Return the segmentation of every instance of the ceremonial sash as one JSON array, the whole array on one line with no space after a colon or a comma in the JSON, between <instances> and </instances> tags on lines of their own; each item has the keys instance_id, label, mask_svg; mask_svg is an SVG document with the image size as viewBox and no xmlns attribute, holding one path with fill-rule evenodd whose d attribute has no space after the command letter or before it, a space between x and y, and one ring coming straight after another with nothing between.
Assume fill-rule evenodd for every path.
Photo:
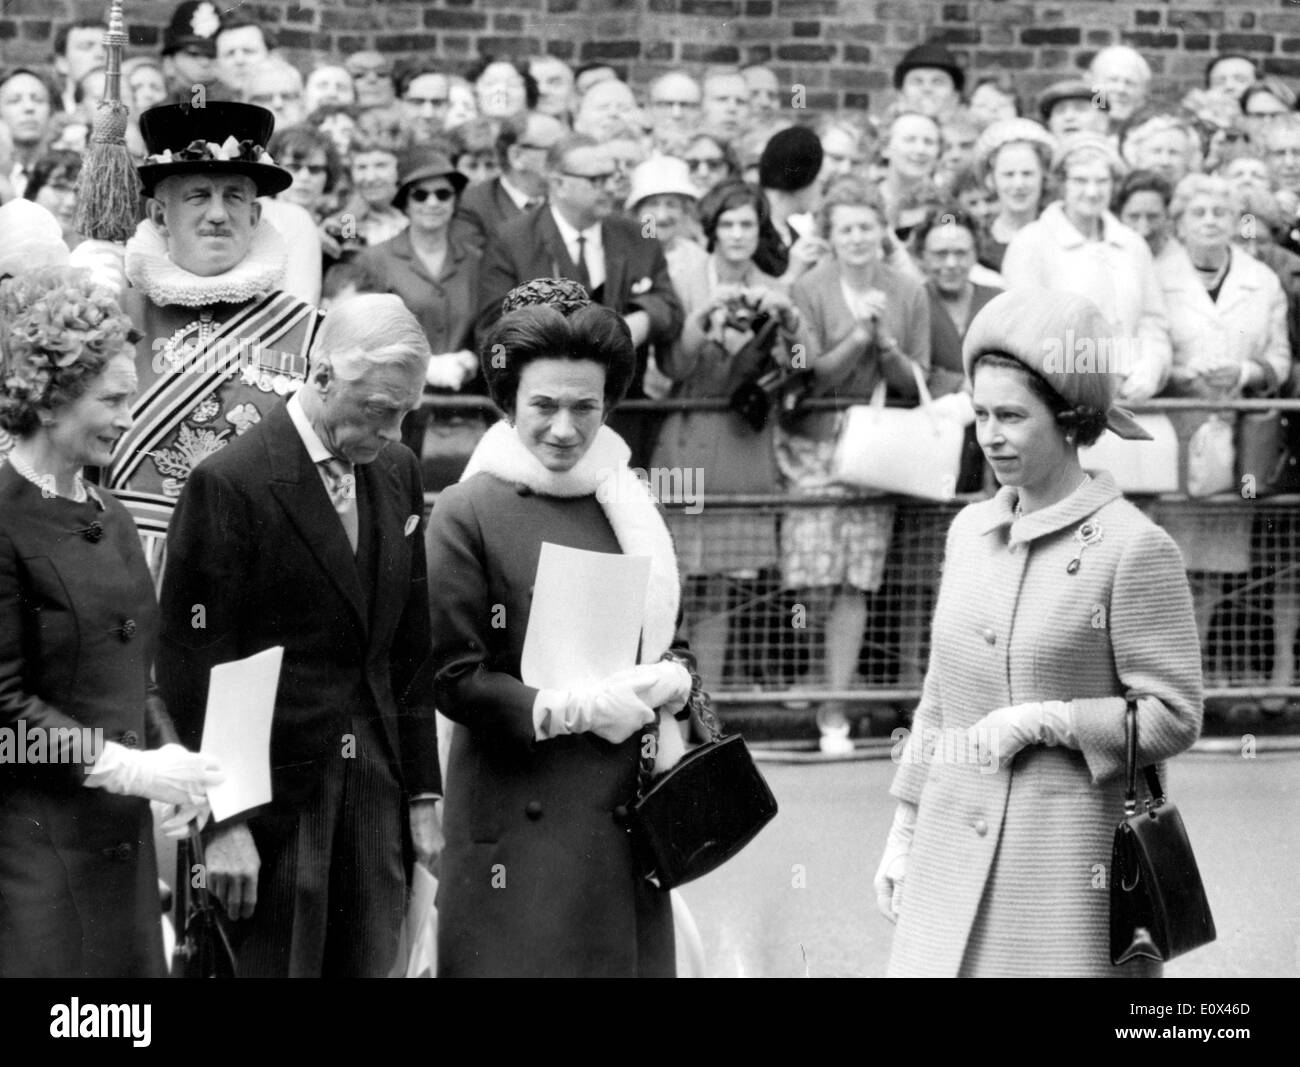
<instances>
[{"instance_id":1,"label":"ceremonial sash","mask_svg":"<svg viewBox=\"0 0 1300 1067\"><path fill-rule=\"evenodd\" d=\"M216 328L203 343L194 346L178 367L164 372L138 396L133 406L134 424L119 443L116 462L108 470L106 483L119 497L144 460L176 430L198 403L214 393L240 364L246 347L237 342L242 335L257 339L255 343L269 346L305 319L317 310L284 292L276 292L242 309ZM134 494L158 500L169 499L152 494Z\"/></svg>"}]
</instances>

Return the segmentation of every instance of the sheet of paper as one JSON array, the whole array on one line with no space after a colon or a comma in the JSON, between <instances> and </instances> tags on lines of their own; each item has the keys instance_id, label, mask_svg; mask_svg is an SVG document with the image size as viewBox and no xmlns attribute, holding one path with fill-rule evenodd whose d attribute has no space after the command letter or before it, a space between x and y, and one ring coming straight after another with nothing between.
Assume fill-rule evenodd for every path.
<instances>
[{"instance_id":1,"label":"sheet of paper","mask_svg":"<svg viewBox=\"0 0 1300 1067\"><path fill-rule=\"evenodd\" d=\"M269 752L271 726L284 649L279 645L241 660L217 665L212 668L201 751L217 758L225 775L224 782L210 791L209 796L214 820L220 821L270 801L272 797Z\"/></svg>"},{"instance_id":2,"label":"sheet of paper","mask_svg":"<svg viewBox=\"0 0 1300 1067\"><path fill-rule=\"evenodd\" d=\"M539 688L570 689L578 685L600 681L617 672L634 666L644 617L650 562L649 557L584 551L544 542L541 549L521 663L521 675L525 684Z\"/></svg>"}]
</instances>

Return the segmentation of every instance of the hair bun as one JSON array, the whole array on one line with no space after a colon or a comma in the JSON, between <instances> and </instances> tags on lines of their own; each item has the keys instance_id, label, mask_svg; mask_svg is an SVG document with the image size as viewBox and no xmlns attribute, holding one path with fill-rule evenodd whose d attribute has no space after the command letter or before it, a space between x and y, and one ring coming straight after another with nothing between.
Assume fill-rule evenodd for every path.
<instances>
[{"instance_id":1,"label":"hair bun","mask_svg":"<svg viewBox=\"0 0 1300 1067\"><path fill-rule=\"evenodd\" d=\"M579 283L569 279L552 277L535 279L515 287L502 300L502 313L507 314L522 308L541 305L552 307L567 317L577 310L593 303L585 288Z\"/></svg>"}]
</instances>

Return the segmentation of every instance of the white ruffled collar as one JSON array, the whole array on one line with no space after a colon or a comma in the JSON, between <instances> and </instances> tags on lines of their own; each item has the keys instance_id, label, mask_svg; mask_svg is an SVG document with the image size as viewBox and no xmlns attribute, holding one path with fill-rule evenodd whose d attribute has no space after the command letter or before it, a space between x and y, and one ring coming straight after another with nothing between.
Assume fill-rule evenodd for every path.
<instances>
[{"instance_id":1,"label":"white ruffled collar","mask_svg":"<svg viewBox=\"0 0 1300 1067\"><path fill-rule=\"evenodd\" d=\"M196 308L218 303L239 304L281 288L287 267L288 257L286 244L279 232L264 218L256 226L248 254L236 265L222 274L209 277L198 276L175 264L168 256L165 237L149 218L140 222L135 233L127 242L125 254L125 273L131 284L158 306L177 305Z\"/></svg>"},{"instance_id":2,"label":"white ruffled collar","mask_svg":"<svg viewBox=\"0 0 1300 1067\"><path fill-rule=\"evenodd\" d=\"M513 427L502 420L490 428L478 444L461 478L462 482L482 471L515 485L523 485L539 495L567 498L595 495L625 555L649 556L651 564L641 648L641 662L655 662L669 648L676 631L681 586L671 537L648 486L629 468L630 449L620 436L603 425L586 453L570 471L555 472L548 469L527 449Z\"/></svg>"}]
</instances>

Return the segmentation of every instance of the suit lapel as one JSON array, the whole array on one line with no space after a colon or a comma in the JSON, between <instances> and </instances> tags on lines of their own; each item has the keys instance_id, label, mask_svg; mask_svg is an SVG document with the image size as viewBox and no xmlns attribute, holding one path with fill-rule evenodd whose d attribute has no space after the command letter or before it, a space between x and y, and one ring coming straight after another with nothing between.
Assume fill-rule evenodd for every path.
<instances>
[{"instance_id":1,"label":"suit lapel","mask_svg":"<svg viewBox=\"0 0 1300 1067\"><path fill-rule=\"evenodd\" d=\"M319 475L283 404L268 414L266 443L272 475L269 489L279 502L300 537L307 545L328 577L351 607L364 633L368 629L364 595L357 569L356 560L338 515L335 511Z\"/></svg>"},{"instance_id":2,"label":"suit lapel","mask_svg":"<svg viewBox=\"0 0 1300 1067\"><path fill-rule=\"evenodd\" d=\"M626 248L621 231L605 220L601 225L605 271L604 290L604 305L621 313L626 307L624 296L629 254L631 250Z\"/></svg>"},{"instance_id":3,"label":"suit lapel","mask_svg":"<svg viewBox=\"0 0 1300 1067\"><path fill-rule=\"evenodd\" d=\"M359 478L364 479L370 507L374 562L376 569L373 580L370 623L374 633L379 632L382 612L396 605L405 605L407 598L404 582L408 570L402 567L400 554L405 546L406 496L402 491L395 466L382 457L367 465L357 468Z\"/></svg>"},{"instance_id":4,"label":"suit lapel","mask_svg":"<svg viewBox=\"0 0 1300 1067\"><path fill-rule=\"evenodd\" d=\"M551 262L552 276L561 276L571 279L575 278L577 272L576 265L570 257L567 248L549 209L539 209L537 233L545 255Z\"/></svg>"}]
</instances>

